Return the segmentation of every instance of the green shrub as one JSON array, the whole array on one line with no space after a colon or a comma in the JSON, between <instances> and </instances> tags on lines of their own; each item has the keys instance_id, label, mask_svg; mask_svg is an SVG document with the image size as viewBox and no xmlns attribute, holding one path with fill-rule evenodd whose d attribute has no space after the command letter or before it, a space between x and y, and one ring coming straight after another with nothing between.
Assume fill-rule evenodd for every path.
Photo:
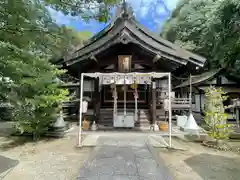
<instances>
[{"instance_id":1,"label":"green shrub","mask_svg":"<svg viewBox=\"0 0 240 180\"><path fill-rule=\"evenodd\" d=\"M216 88L212 86L211 86L206 90L205 97L206 95L205 111L205 115L204 119L208 127L208 135L216 140L217 145L220 139L221 140L227 140L231 131L231 124L227 123L228 116L225 112L225 108L223 104L223 100L224 101L228 98L221 88Z\"/></svg>"}]
</instances>

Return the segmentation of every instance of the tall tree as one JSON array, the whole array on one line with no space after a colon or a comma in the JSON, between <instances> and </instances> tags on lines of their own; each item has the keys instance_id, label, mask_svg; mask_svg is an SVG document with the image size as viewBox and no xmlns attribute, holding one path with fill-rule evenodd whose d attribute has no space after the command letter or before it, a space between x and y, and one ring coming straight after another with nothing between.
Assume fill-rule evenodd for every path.
<instances>
[{"instance_id":1,"label":"tall tree","mask_svg":"<svg viewBox=\"0 0 240 180\"><path fill-rule=\"evenodd\" d=\"M0 28L0 101L10 101L14 107L13 114L13 118L16 122L15 127L21 132L27 132L33 134L34 138L38 137L46 132L56 118L56 116L60 108L61 102L67 99L67 91L59 88L59 84L55 79L64 72L48 61L52 57L65 41L65 33L53 22L49 13L42 1L38 0L2 0L0 3L0 20L1 18Z\"/></svg>"},{"instance_id":2,"label":"tall tree","mask_svg":"<svg viewBox=\"0 0 240 180\"><path fill-rule=\"evenodd\" d=\"M58 28L52 21L46 8L39 1L11 0L1 1L0 12L1 23L0 32L0 52L1 56L0 61L0 71L1 80L0 87L2 100L10 101L14 108L13 113L13 117L16 122L15 127L21 132L25 132L32 133L35 138L48 130L48 128L56 118L55 115L59 110L59 106L64 99L66 99L67 91L58 88L58 84L54 82L57 76L62 73L57 67L51 64L48 60L51 56L56 38L60 38L58 32Z\"/></svg>"},{"instance_id":3,"label":"tall tree","mask_svg":"<svg viewBox=\"0 0 240 180\"><path fill-rule=\"evenodd\" d=\"M77 31L69 27L63 26L62 25L59 29L61 36L61 37L56 44L55 49L53 53L53 59L57 59L61 58L65 55L70 53L75 50L82 47L87 40L92 36L92 33L86 30L84 31Z\"/></svg>"},{"instance_id":4,"label":"tall tree","mask_svg":"<svg viewBox=\"0 0 240 180\"><path fill-rule=\"evenodd\" d=\"M161 35L171 41L179 44L185 48L195 52L204 56L208 59L208 68L222 67L226 68L229 74L235 76L236 78L240 78L239 70L240 70L239 54L240 50L239 48L240 36L239 26L240 18L240 2L236 0L181 0L177 7L173 12L171 17L165 24Z\"/></svg>"}]
</instances>

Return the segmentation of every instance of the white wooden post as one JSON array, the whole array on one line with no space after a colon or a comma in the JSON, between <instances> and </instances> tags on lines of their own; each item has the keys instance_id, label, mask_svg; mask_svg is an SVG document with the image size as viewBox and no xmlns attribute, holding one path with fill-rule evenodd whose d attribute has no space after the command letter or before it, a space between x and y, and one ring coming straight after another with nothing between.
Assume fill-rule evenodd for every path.
<instances>
[{"instance_id":1,"label":"white wooden post","mask_svg":"<svg viewBox=\"0 0 240 180\"><path fill-rule=\"evenodd\" d=\"M169 113L168 111L169 117L169 147L173 146L172 145L172 138L171 140L172 136L172 104L171 99L172 101L171 94L171 89L172 91L171 86L171 73L169 73L168 76L168 91L169 99L168 104L169 102L168 107L168 109Z\"/></svg>"},{"instance_id":2,"label":"white wooden post","mask_svg":"<svg viewBox=\"0 0 240 180\"><path fill-rule=\"evenodd\" d=\"M114 93L113 91L114 95L114 98L113 96L114 100L114 107L113 116L115 122L117 119L118 108L117 105L117 91L116 87L117 89L116 85L116 81L113 83L115 83L114 86L114 91L113 89Z\"/></svg>"},{"instance_id":3,"label":"white wooden post","mask_svg":"<svg viewBox=\"0 0 240 180\"><path fill-rule=\"evenodd\" d=\"M82 132L82 108L83 92L83 87L84 77L84 73L81 74L80 87L80 97L79 112L79 123L78 138L78 142L77 146L80 147L82 146L81 138Z\"/></svg>"},{"instance_id":4,"label":"white wooden post","mask_svg":"<svg viewBox=\"0 0 240 180\"><path fill-rule=\"evenodd\" d=\"M124 76L124 120L126 117L126 92L127 86L125 80L126 82L126 76Z\"/></svg>"},{"instance_id":5,"label":"white wooden post","mask_svg":"<svg viewBox=\"0 0 240 180\"><path fill-rule=\"evenodd\" d=\"M139 120L138 119L138 110L137 97L136 93L137 91L135 89L135 121Z\"/></svg>"},{"instance_id":6,"label":"white wooden post","mask_svg":"<svg viewBox=\"0 0 240 180\"><path fill-rule=\"evenodd\" d=\"M190 113L189 114L193 113L192 112L192 76L190 73L189 80L190 85L188 86L190 86L189 89L189 104L190 110L189 108Z\"/></svg>"},{"instance_id":7,"label":"white wooden post","mask_svg":"<svg viewBox=\"0 0 240 180\"><path fill-rule=\"evenodd\" d=\"M134 79L133 77L134 81L135 82L133 82L135 86L134 89L135 93L134 91L135 96L134 94L135 102L135 121L139 120L137 119L138 117L138 113L137 115L138 110L137 97L137 93L136 95L137 91L137 84L136 77L136 73L134 73Z\"/></svg>"}]
</instances>

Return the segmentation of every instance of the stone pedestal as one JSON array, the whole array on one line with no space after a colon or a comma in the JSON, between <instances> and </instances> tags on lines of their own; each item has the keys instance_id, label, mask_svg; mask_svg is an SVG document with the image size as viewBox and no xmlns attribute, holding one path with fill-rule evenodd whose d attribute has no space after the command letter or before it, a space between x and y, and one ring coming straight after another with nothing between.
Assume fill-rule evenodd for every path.
<instances>
[{"instance_id":1,"label":"stone pedestal","mask_svg":"<svg viewBox=\"0 0 240 180\"><path fill-rule=\"evenodd\" d=\"M52 132L51 130L48 134L49 136L58 137L63 137L65 134L66 129L67 131L67 125L63 118L63 112L61 111L59 116L58 117L56 121L53 125Z\"/></svg>"}]
</instances>

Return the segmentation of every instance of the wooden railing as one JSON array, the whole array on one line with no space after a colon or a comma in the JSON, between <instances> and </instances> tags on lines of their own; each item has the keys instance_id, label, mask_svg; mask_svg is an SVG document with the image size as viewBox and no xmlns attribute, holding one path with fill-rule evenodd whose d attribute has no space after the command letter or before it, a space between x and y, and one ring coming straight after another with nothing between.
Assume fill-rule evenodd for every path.
<instances>
[{"instance_id":1,"label":"wooden railing","mask_svg":"<svg viewBox=\"0 0 240 180\"><path fill-rule=\"evenodd\" d=\"M190 103L190 99L188 98L173 98L172 100L172 104L189 104Z\"/></svg>"},{"instance_id":2,"label":"wooden railing","mask_svg":"<svg viewBox=\"0 0 240 180\"><path fill-rule=\"evenodd\" d=\"M171 102L172 104L172 109L175 110L180 110L189 109L190 107L190 99L188 98L172 98ZM164 98L158 98L158 105L163 104Z\"/></svg>"},{"instance_id":3,"label":"wooden railing","mask_svg":"<svg viewBox=\"0 0 240 180\"><path fill-rule=\"evenodd\" d=\"M188 98L172 98L172 104L189 104L190 103L190 99ZM161 103L163 103L164 99L165 98L158 98L158 102Z\"/></svg>"}]
</instances>

